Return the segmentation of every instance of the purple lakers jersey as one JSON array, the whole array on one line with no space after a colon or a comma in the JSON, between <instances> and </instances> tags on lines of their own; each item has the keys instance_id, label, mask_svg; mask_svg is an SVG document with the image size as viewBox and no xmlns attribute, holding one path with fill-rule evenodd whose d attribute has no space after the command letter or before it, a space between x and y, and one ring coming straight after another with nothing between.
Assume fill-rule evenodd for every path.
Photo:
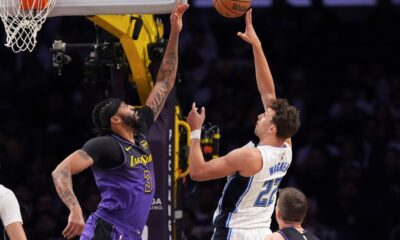
<instances>
[{"instance_id":1,"label":"purple lakers jersey","mask_svg":"<svg viewBox=\"0 0 400 240\"><path fill-rule=\"evenodd\" d=\"M121 229L123 231L128 233L133 232L137 233L142 232L144 226L147 220L155 190L155 185L153 161L149 144L145 136L138 133L135 137L135 144L128 141L116 135L110 135L109 137L115 139L118 143L123 153L124 159L124 163L120 166L109 169L101 169L97 167L92 167L93 173L102 199L95 214L99 217Z\"/></svg>"}]
</instances>

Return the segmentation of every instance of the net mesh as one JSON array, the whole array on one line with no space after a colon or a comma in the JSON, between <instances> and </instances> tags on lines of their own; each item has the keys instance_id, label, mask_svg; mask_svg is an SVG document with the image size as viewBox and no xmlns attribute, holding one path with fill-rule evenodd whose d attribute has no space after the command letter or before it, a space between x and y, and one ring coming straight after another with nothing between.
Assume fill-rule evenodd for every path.
<instances>
[{"instance_id":1,"label":"net mesh","mask_svg":"<svg viewBox=\"0 0 400 240\"><path fill-rule=\"evenodd\" d=\"M15 52L19 52L28 50L32 52L37 42L37 34L48 15L55 5L55 0L0 0L0 16L4 25L6 34L6 41L5 46L10 47Z\"/></svg>"}]
</instances>

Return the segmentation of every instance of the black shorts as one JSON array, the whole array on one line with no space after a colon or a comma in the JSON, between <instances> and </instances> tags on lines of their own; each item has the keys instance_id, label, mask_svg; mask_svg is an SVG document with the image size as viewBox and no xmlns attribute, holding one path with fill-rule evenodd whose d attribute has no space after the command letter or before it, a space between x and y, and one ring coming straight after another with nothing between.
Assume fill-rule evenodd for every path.
<instances>
[{"instance_id":1,"label":"black shorts","mask_svg":"<svg viewBox=\"0 0 400 240\"><path fill-rule=\"evenodd\" d=\"M231 229L225 228L215 228L214 233L212 237L212 240L224 240L228 239L229 231Z\"/></svg>"}]
</instances>

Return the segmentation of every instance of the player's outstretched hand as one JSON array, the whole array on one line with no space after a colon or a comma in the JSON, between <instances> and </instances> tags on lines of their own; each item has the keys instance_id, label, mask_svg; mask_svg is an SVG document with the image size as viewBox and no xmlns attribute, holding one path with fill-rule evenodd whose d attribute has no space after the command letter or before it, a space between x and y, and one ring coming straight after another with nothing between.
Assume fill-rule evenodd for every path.
<instances>
[{"instance_id":1,"label":"player's outstretched hand","mask_svg":"<svg viewBox=\"0 0 400 240\"><path fill-rule=\"evenodd\" d=\"M261 45L260 41L254 29L252 22L252 9L249 9L246 14L246 26L245 31L244 33L240 32L237 33L237 35L247 42L254 46L257 45Z\"/></svg>"},{"instance_id":2,"label":"player's outstretched hand","mask_svg":"<svg viewBox=\"0 0 400 240\"><path fill-rule=\"evenodd\" d=\"M182 28L182 17L185 12L189 7L189 5L185 3L177 3L174 8L170 15L171 29L171 33L178 34L179 34Z\"/></svg>"},{"instance_id":3,"label":"player's outstretched hand","mask_svg":"<svg viewBox=\"0 0 400 240\"><path fill-rule=\"evenodd\" d=\"M205 119L205 109L203 106L199 115L198 110L195 103L193 102L191 111L189 113L187 117L187 121L192 131L193 130L201 129L202 126Z\"/></svg>"}]
</instances>

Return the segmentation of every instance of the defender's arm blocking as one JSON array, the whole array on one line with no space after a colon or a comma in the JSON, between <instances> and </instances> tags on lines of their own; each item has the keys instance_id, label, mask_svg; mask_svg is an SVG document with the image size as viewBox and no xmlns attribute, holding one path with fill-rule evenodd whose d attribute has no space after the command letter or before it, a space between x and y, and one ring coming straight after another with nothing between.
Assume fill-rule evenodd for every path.
<instances>
[{"instance_id":1,"label":"defender's arm blocking","mask_svg":"<svg viewBox=\"0 0 400 240\"><path fill-rule=\"evenodd\" d=\"M167 97L169 93L173 87L175 82L178 62L178 49L179 35L182 28L182 16L189 6L188 4L178 4L174 9L171 14L170 18L171 24L171 30L169 39L164 57L157 76L156 83L154 87L150 93L148 98L145 104L150 107L153 111L154 115L154 120L157 119L165 103Z\"/></svg>"}]
</instances>

